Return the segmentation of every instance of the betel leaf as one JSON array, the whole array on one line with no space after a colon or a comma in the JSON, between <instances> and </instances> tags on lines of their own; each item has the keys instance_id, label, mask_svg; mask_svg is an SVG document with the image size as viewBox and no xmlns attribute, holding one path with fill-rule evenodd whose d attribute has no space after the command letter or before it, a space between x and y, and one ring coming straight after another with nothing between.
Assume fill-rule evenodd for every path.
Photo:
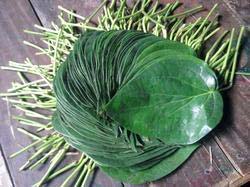
<instances>
[{"instance_id":1,"label":"betel leaf","mask_svg":"<svg viewBox=\"0 0 250 187\"><path fill-rule=\"evenodd\" d=\"M212 71L202 61L195 57L194 51L185 45L141 32L129 31L113 31L103 32L97 31L84 33L75 44L73 49L65 62L60 66L54 79L54 90L57 101L57 109L54 114L53 125L54 129L64 136L67 143L90 157L99 166L105 168L107 173L123 181L129 181L136 183L155 180L171 172L184 162L196 147L196 145L185 145L197 141L219 122L221 105L220 96L216 91L217 87L216 78ZM200 107L202 115L190 115ZM216 110L217 116L211 117L210 112ZM204 99L208 99L207 104Z\"/></svg>"},{"instance_id":2,"label":"betel leaf","mask_svg":"<svg viewBox=\"0 0 250 187\"><path fill-rule=\"evenodd\" d=\"M133 172L128 169L124 168L103 167L101 165L100 167L103 171L113 178L118 180L124 182L135 184L141 184L147 182L153 181L161 178L167 175L179 167L192 153L199 146L198 142L194 144L185 146L176 151L175 153L168 157L167 157L159 163L148 169L136 172Z\"/></svg>"},{"instance_id":3,"label":"betel leaf","mask_svg":"<svg viewBox=\"0 0 250 187\"><path fill-rule=\"evenodd\" d=\"M99 116L98 107L108 102L110 96L116 92L120 86L121 81L133 64L138 62L133 60L140 55L144 48L155 45L155 42L163 39L147 34L141 32L125 31L111 31L109 32L92 32L83 34L81 38L76 43L73 50L70 54L67 59L60 67L54 80L54 89L57 100L57 110L54 115L53 122L54 129L64 136L65 140L73 147L83 152L92 158L99 165L109 167L125 167L135 171L143 170L151 167L170 155L180 147L179 145L167 145L156 139L150 139L134 134L123 128L118 127L119 135L114 132L113 127L118 125L105 120L105 116ZM181 45L175 42L171 42L164 40L161 45L165 50L178 48L183 53L188 54L192 54L187 46Z\"/></svg>"},{"instance_id":4,"label":"betel leaf","mask_svg":"<svg viewBox=\"0 0 250 187\"><path fill-rule=\"evenodd\" d=\"M198 141L215 127L219 122L222 116L223 102L220 94L217 88L217 80L213 71L209 69L208 65L201 60L193 56L187 55L183 55L172 51L163 56L159 55L155 52L154 54L156 58L151 61L149 66L140 74L120 89L107 105L106 110L107 114L121 125L135 133L145 136L158 138L168 144L191 144Z\"/></svg>"}]
</instances>

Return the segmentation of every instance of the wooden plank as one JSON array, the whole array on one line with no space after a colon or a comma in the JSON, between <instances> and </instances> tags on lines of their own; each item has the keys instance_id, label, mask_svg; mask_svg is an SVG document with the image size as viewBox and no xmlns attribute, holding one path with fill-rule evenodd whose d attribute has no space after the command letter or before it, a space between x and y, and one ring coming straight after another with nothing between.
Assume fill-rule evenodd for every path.
<instances>
[{"instance_id":1,"label":"wooden plank","mask_svg":"<svg viewBox=\"0 0 250 187\"><path fill-rule=\"evenodd\" d=\"M10 175L5 162L5 158L3 156L1 148L0 151L0 187L13 187L13 186Z\"/></svg>"},{"instance_id":2,"label":"wooden plank","mask_svg":"<svg viewBox=\"0 0 250 187\"><path fill-rule=\"evenodd\" d=\"M187 187L214 186L227 187L230 183L230 182L238 179L241 177L238 173L230 163L227 158L223 153L220 148L211 136L206 138L204 145L199 148L184 164L173 173L167 176L162 179L151 183L147 186L154 187L162 187L169 186L167 187L183 186ZM144 185L133 185L125 184L126 187L144 187ZM211 154L210 156L209 147L211 147ZM212 163L209 161L212 155Z\"/></svg>"},{"instance_id":3,"label":"wooden plank","mask_svg":"<svg viewBox=\"0 0 250 187\"><path fill-rule=\"evenodd\" d=\"M193 162L198 163L195 170L200 172L200 175L206 173L207 178L207 184L211 183L209 184L219 185L223 178L225 182L223 184L228 185L227 177L232 180L238 179L239 175L234 168L227 159L217 144L213 140L209 140L214 143L211 145L213 150L215 154L213 162L216 166L212 166L213 173L205 167L203 159L205 153L207 153L207 149L203 147L198 151L202 153L201 154L195 153L197 160L192 160L187 162L191 167ZM52 13L48 7L53 7L52 10L59 4L58 1L53 1L53 4L50 0L46 5L37 0L31 0L34 6L38 13L42 17L46 17L44 24L49 25L49 19L55 21L57 11ZM181 184L186 178L186 182L182 184L188 184L192 185L197 184L200 182L197 180L191 179L186 176L188 173L194 174L188 170L191 169L187 167L187 169L185 172L185 164L183 169L179 170L172 176L167 178L168 184ZM72 9L76 9L79 14L86 16L86 11L82 11L82 6L85 7L81 2L79 6L78 3L72 5L68 5L65 1L65 4L60 2L62 6ZM222 13L225 14L228 19L227 23L229 23L229 28L234 22L231 23L231 18L225 8L222 8ZM164 182L153 183L153 185L160 186L165 185L166 181L163 179ZM190 6L196 4L192 1L188 1ZM222 2L220 2L220 6L225 7L225 4ZM207 6L209 4L210 6L214 3L202 3ZM124 184L127 186L136 186L134 185ZM206 163L208 163L209 159L207 156ZM138 186L147 186L145 185L135 185ZM212 179L218 179L216 180L210 180ZM178 181L179 183L174 182ZM191 176L193 175L188 175Z\"/></svg>"},{"instance_id":4,"label":"wooden plank","mask_svg":"<svg viewBox=\"0 0 250 187\"><path fill-rule=\"evenodd\" d=\"M250 129L250 120L249 115L250 111L249 107L250 101L250 97L249 93L250 89L250 81L249 77L244 77L238 76L232 89L228 91L224 94L225 106L225 115L223 120L215 132L215 140L234 167L242 176L247 176L250 172L250 141L249 137ZM249 2L245 0L235 1L222 0L220 1L211 0L209 1L203 1L200 3L209 9L211 9L212 5L219 2L219 11L222 16L222 20L221 20L223 28L230 28L234 27L238 28L242 25L248 26L250 22L249 22L248 18L250 10ZM240 61L241 66L243 66L250 63L249 55L250 43L250 33L246 31L244 39ZM241 179L244 180L244 177Z\"/></svg>"},{"instance_id":5,"label":"wooden plank","mask_svg":"<svg viewBox=\"0 0 250 187\"><path fill-rule=\"evenodd\" d=\"M72 1L62 0L64 1L57 1L59 0L53 1L54 0L47 1L31 0L32 5L38 16L41 21L42 25L49 27L51 25L51 21L55 22L56 24L58 20L57 16L59 13L58 5L60 5L64 7L69 8L78 12L81 12L81 15L86 16L90 15L96 7L100 4L101 0L94 0L96 1L91 0L83 1L76 0ZM88 182L89 182L89 186L94 187L118 187L123 185L119 182L113 180L108 176L107 176L102 172L99 170L97 170ZM62 180L63 176L58 180L58 181Z\"/></svg>"},{"instance_id":6,"label":"wooden plank","mask_svg":"<svg viewBox=\"0 0 250 187\"><path fill-rule=\"evenodd\" d=\"M250 24L250 16L249 12L250 8L250 4L249 1L245 0L239 0L235 1L229 0L222 0L227 6L229 10L230 11L231 11L235 19L236 19L240 22L245 24L248 25Z\"/></svg>"},{"instance_id":7,"label":"wooden plank","mask_svg":"<svg viewBox=\"0 0 250 187\"><path fill-rule=\"evenodd\" d=\"M208 151L202 147L201 148L197 150L189 160L178 170L172 174L170 176L159 181L154 183L155 184L160 184L155 186L165 186L163 185L172 186L188 186L193 187L204 186L219 186L223 187L228 185L228 182L222 172L217 167L215 162L214 161L211 165L210 160L210 156Z\"/></svg>"},{"instance_id":8,"label":"wooden plank","mask_svg":"<svg viewBox=\"0 0 250 187\"><path fill-rule=\"evenodd\" d=\"M232 147L233 150L236 151L239 145L242 153L241 157L245 162L241 165L245 164L244 167L249 169L249 157L250 159L249 147L245 147L249 144L247 137L230 137L231 130L227 129L230 131L228 135L224 133L226 137L222 145L221 140L217 137L221 137L219 133L215 139L212 137L207 137L205 143L204 142L205 147L201 148L179 169L174 173L155 183L149 186L207 186L227 186L234 183L234 181L239 181L244 180L243 184L248 180L243 179L238 171L237 172L239 165L231 162L236 159L235 156L232 159L228 156L232 154L237 154L221 146L225 145L229 145L235 140L233 144L242 139L246 141L245 144L241 143ZM218 12L222 15L222 27L227 29L231 29L233 27L239 28L240 25L245 24L240 18L239 20L240 15L234 16L231 12L226 3L222 1L198 1L193 0L191 1L183 1L185 7L190 8L196 5L202 4L206 8L210 10L215 3L219 3L219 8ZM207 154L210 146L211 148L213 157L212 160L212 167L208 167L209 165L209 158L205 156L205 151ZM243 125L242 126L240 121L236 122L236 120L233 125L239 127L241 130L243 126L247 126L248 122ZM235 100L235 103L230 105L231 108L236 106L240 107L243 103ZM241 64L246 64L246 57L241 57ZM241 116L242 112L237 112L237 117L241 119L244 116ZM206 15L207 11L200 13L196 16ZM225 176L224 180L220 180L220 177L217 176L221 175ZM172 1L166 0L161 1L166 3ZM244 106L249 106L249 104L245 102ZM244 133L249 135L249 130ZM221 127L225 129L225 127L222 123ZM241 91L236 88L236 92ZM245 81L244 87L247 87ZM246 55L246 51L242 52ZM232 100L235 98L229 98ZM220 173L216 173L217 170ZM195 156L197 159L194 160ZM202 177L197 177L197 175ZM134 187L138 185L134 185ZM215 169L218 168L219 170ZM211 173L209 172L214 171Z\"/></svg>"},{"instance_id":9,"label":"wooden plank","mask_svg":"<svg viewBox=\"0 0 250 187\"><path fill-rule=\"evenodd\" d=\"M29 3L29 1L25 0L16 1L14 0L9 0L7 1L0 1L0 26L1 30L0 35L0 49L1 53L0 58L0 66L7 65L9 60L21 62L23 61L25 57L30 57L31 59L35 59L40 62L45 62L45 58L39 57L34 57L34 50L26 47L22 44L22 40L28 40L37 43L40 41L23 33L23 29L30 28L36 23L39 24L39 23ZM30 141L27 137L22 135L16 131L17 123L11 119L10 115L15 113L6 102L0 99L0 119L1 123L0 128L0 141L3 151L3 155L6 159L12 177L14 181L14 186L22 187L31 186L34 182L40 178L44 171L39 171L35 173L32 171L23 172L19 172L18 169L21 165L25 163L27 158L28 154L24 154L18 157L19 158L9 159L8 156L19 149L23 146L27 145ZM16 79L15 73L0 70L0 92L4 92L8 88L10 87L10 82ZM7 187L7 181L2 181Z\"/></svg>"},{"instance_id":10,"label":"wooden plank","mask_svg":"<svg viewBox=\"0 0 250 187\"><path fill-rule=\"evenodd\" d=\"M203 145L206 151L209 155L209 162L213 161L212 162L212 165L215 165L215 167L219 168L220 172L226 177L226 179L228 182L236 180L240 178L241 177L237 171L235 169L217 143L213 138L211 134L210 136L209 136L203 140Z\"/></svg>"},{"instance_id":11,"label":"wooden plank","mask_svg":"<svg viewBox=\"0 0 250 187\"><path fill-rule=\"evenodd\" d=\"M229 185L229 180L234 179L238 179L239 177L238 173L234 169L230 164L227 159L218 146L212 138L207 138L206 145L201 146L184 164L173 173L155 182L149 184L150 187L163 187L167 186L170 187L181 186L194 187L198 187L203 186L201 187L216 186L225 187ZM212 147L212 164L210 161L210 155L208 147L210 146ZM126 187L143 187L143 185L133 185L125 184Z\"/></svg>"},{"instance_id":12,"label":"wooden plank","mask_svg":"<svg viewBox=\"0 0 250 187\"><path fill-rule=\"evenodd\" d=\"M73 0L69 1L65 0L50 0L44 1L34 0L30 0L41 21L43 25L47 26L51 26L51 21L57 23L57 16L59 13L58 5L60 5L68 9L77 11L77 12L86 17L91 14L102 1L100 0L86 0L82 1L78 0Z\"/></svg>"},{"instance_id":13,"label":"wooden plank","mask_svg":"<svg viewBox=\"0 0 250 187\"><path fill-rule=\"evenodd\" d=\"M240 77L239 75L236 80L233 88L230 92L226 94L227 99L230 101L226 107L226 111L230 117L223 120L223 125L221 125L216 133L217 137L216 141L220 144L222 149L234 165L240 174L242 174L242 179L237 181L237 183L244 181L250 181L249 174L250 176L250 137L249 139L250 131L250 120L249 116L250 110L249 108L250 104L250 93L249 95L250 87L250 78L244 76ZM227 6L230 12L232 12L234 19L238 21L239 24L244 25L249 27L250 23L249 15L250 9L250 5L249 1L244 0L234 1L227 0L223 0ZM250 32L246 31L244 38L244 41L242 49L241 62L241 66L250 67L250 59L249 55L250 49Z\"/></svg>"},{"instance_id":14,"label":"wooden plank","mask_svg":"<svg viewBox=\"0 0 250 187\"><path fill-rule=\"evenodd\" d=\"M93 187L123 187L123 184L122 183L118 181L114 181L111 177L108 176L99 169L96 169L92 175L89 179L86 186Z\"/></svg>"},{"instance_id":15,"label":"wooden plank","mask_svg":"<svg viewBox=\"0 0 250 187\"><path fill-rule=\"evenodd\" d=\"M242 176L246 175L250 173L250 141L249 137L250 129L249 109L250 103L250 97L249 93L250 91L249 80L246 78L238 77L234 86L234 87L227 96L229 102L227 103L226 107L227 118L224 118L223 123L219 127L216 132L216 140L224 152L237 170Z\"/></svg>"},{"instance_id":16,"label":"wooden plank","mask_svg":"<svg viewBox=\"0 0 250 187\"><path fill-rule=\"evenodd\" d=\"M250 80L248 77L244 77L238 76L235 81L235 84L232 90L229 91L224 94L225 102L225 116L223 120L216 130L214 139L227 158L240 175L243 175L242 180L245 180L249 174L250 170L250 141L249 136L250 128L249 107L249 102L250 98L249 93L250 86L249 85ZM250 21L248 20L250 9L250 3L246 0L233 1L227 0L219 0L221 1L213 0L205 1L195 0L190 1L185 1L186 7L192 7L193 4L202 4L206 9L210 10L214 4L218 3L219 7L218 13L222 16L221 21L223 29L229 29L233 27L238 28L242 25L249 26ZM248 30L244 35L242 51L240 58L240 67L246 66L249 67L250 61L249 55L250 47L250 34ZM230 181L233 183L233 180Z\"/></svg>"},{"instance_id":17,"label":"wooden plank","mask_svg":"<svg viewBox=\"0 0 250 187\"><path fill-rule=\"evenodd\" d=\"M224 146L225 141L233 142L232 138L236 138L239 139L239 137L226 135L224 137L218 132L216 139L217 143L212 138L208 138L207 142L194 155L179 169L173 174L157 182L149 184L149 186L197 186L204 184L204 186L227 186L232 181L239 179L240 175L239 174L232 165L228 159L230 159L227 154L231 155L228 146ZM45 1L31 0L32 3L40 19L44 25L50 25L50 21L55 21L58 12L57 5L59 5L76 10L82 15L86 16L100 3L97 1L85 1L83 2L75 0L73 2L65 1ZM220 10L219 11L223 16L222 22L224 27L230 28L233 26L239 26L242 22L238 20L232 19L231 13L228 8L228 4L223 1L184 1L186 7L201 3L206 7L209 8L215 3L219 3ZM97 177L94 177L92 186L116 186L120 183L114 183L100 172L98 172ZM208 151L210 146L211 146L213 153L213 157L212 168L210 162L210 156ZM243 128L238 129L236 127L236 133L238 136L242 129ZM133 185L125 184L125 186L148 186L147 184L143 185ZM250 155L248 152L247 155L243 154L243 158ZM242 142L237 144L243 146ZM249 145L249 142L245 142L246 145ZM220 143L224 139L224 142ZM233 150L235 150L235 144ZM232 160L236 158L233 157Z\"/></svg>"}]
</instances>

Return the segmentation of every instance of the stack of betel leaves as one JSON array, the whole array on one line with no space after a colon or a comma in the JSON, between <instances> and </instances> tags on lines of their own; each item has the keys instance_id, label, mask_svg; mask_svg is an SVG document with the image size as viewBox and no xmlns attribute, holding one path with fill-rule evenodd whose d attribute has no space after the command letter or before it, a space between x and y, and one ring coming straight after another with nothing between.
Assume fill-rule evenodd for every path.
<instances>
[{"instance_id":1,"label":"stack of betel leaves","mask_svg":"<svg viewBox=\"0 0 250 187\"><path fill-rule=\"evenodd\" d=\"M60 187L75 186L86 186L88 177L96 165L113 178L123 182L138 184L158 179L172 172L183 163L202 142L202 138L215 128L219 123L223 114L223 102L220 92L227 90L232 86L236 72L241 41L244 30L243 26L237 34L235 29L228 31L220 28L217 19L219 15L213 15L217 5L213 7L206 17L200 17L192 21L186 18L202 9L202 6L179 12L174 12L182 4L178 1L162 5L158 1L146 0L137 1L132 5L125 0L104 0L96 10L86 18L74 12L59 6L61 12L58 16L60 24L51 23L51 28L35 25L37 31L24 31L30 34L38 36L45 45L41 46L24 40L25 44L38 50L37 55L47 55L51 63L44 65L38 65L27 58L22 64L10 61L9 66L1 69L15 71L20 79L19 83L13 80L12 86L7 93L0 94L8 102L23 113L14 117L22 125L16 129L33 140L31 144L14 153L9 157L14 157L33 148L36 149L19 170L32 169L48 164L49 166L43 177L33 186L40 187L66 172L68 174L62 183ZM96 16L101 9L103 14ZM94 16L98 21L93 23Z\"/></svg>"},{"instance_id":2,"label":"stack of betel leaves","mask_svg":"<svg viewBox=\"0 0 250 187\"><path fill-rule=\"evenodd\" d=\"M60 67L54 79L54 89L57 102L57 110L54 115L53 126L59 133L63 134L67 142L74 147L90 156L104 171L113 177L123 181L134 183L141 183L154 180L164 176L178 167L198 146L197 142L215 127L219 122L222 116L223 103L218 88L218 82L216 76L206 63L198 58L193 49L181 43L172 41L146 33L135 31L98 31L86 32L79 38L67 59Z\"/></svg>"}]
</instances>

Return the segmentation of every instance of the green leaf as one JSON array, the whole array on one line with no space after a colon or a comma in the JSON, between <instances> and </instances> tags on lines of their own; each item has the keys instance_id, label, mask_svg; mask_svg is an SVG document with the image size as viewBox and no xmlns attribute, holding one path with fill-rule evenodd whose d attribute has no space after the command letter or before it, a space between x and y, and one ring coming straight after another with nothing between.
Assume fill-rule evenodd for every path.
<instances>
[{"instance_id":1,"label":"green leaf","mask_svg":"<svg viewBox=\"0 0 250 187\"><path fill-rule=\"evenodd\" d=\"M57 109L54 114L53 123L54 129L64 136L65 140L73 147L83 152L93 159L99 167L116 168L125 172L124 177L120 176L121 180L127 181L127 175L135 176L139 173L138 178L133 180L147 181L154 180L168 174L176 168L191 154L192 150L183 148L188 142L184 132L192 131L199 132L202 120L197 121L197 130L192 125L184 126L176 120L170 123L169 129L164 128L166 116L156 116L165 110L159 111L157 106L152 112L147 106L149 101L157 104L172 100L176 102L167 112L182 104L186 97L191 97L198 94L202 96L206 93L209 85L210 92L216 92L216 80L215 76L204 63L197 59L193 50L185 45L141 32L129 31L111 31L107 32L87 32L77 41L72 51L65 62L61 65L54 80L54 89L57 102ZM144 107L139 111L128 113L122 111L120 105L129 107L140 106ZM138 121L137 115L142 116L138 132L128 126ZM165 163L164 172L157 173L153 168L159 168L161 163ZM112 102L116 111L106 112L106 104L109 103L112 109ZM155 123L154 128L148 129L148 124L150 120ZM204 98L195 97L196 104L200 104ZM123 124L115 115L127 118ZM153 121L152 115L157 117L159 121ZM173 138L167 141L160 136ZM198 86L194 88L184 81ZM208 83L207 79L211 79L212 83ZM167 88L168 96L164 95ZM116 121L112 120L109 116L113 117ZM200 133L200 138L205 135ZM149 96L150 100L144 100ZM180 154L180 158L174 158ZM196 140L200 139L195 135ZM172 81L173 77L177 79ZM179 91L184 92L182 95Z\"/></svg>"},{"instance_id":2,"label":"green leaf","mask_svg":"<svg viewBox=\"0 0 250 187\"><path fill-rule=\"evenodd\" d=\"M146 69L140 74L119 90L106 107L107 113L110 117L121 125L135 133L148 137L159 138L167 144L191 144L198 141L215 127L219 122L222 116L223 102L220 94L217 88L217 80L215 75L203 61L193 56L180 54L174 51L169 50L163 55L161 51L157 53L149 54L148 58L144 58L144 62L149 59L151 65L147 65Z\"/></svg>"},{"instance_id":3,"label":"green leaf","mask_svg":"<svg viewBox=\"0 0 250 187\"><path fill-rule=\"evenodd\" d=\"M181 165L191 154L199 145L200 144L192 144L194 145L189 145L179 149L175 153L170 156L167 157L159 163L148 169L140 171L133 172L128 169L124 168L103 167L99 167L106 173L113 178L120 181L135 184L141 184L147 182L153 181L161 178L169 174Z\"/></svg>"}]
</instances>

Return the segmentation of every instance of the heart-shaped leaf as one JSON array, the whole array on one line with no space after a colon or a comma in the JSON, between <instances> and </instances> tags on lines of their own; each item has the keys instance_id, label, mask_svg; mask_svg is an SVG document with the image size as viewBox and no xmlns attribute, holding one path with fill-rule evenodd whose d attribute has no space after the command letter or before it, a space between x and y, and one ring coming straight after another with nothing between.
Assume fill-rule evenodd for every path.
<instances>
[{"instance_id":1,"label":"heart-shaped leaf","mask_svg":"<svg viewBox=\"0 0 250 187\"><path fill-rule=\"evenodd\" d=\"M108 115L114 120L133 132L138 133L144 136L158 138L168 144L191 144L197 141L213 129L219 122L222 116L222 112L223 104L221 96L217 88L217 80L215 75L203 61L193 56L185 55L172 51L168 51L164 56L154 53L155 58L148 57L151 61L149 66L140 74L119 90L106 107ZM144 58L145 62L148 58Z\"/></svg>"}]
</instances>

